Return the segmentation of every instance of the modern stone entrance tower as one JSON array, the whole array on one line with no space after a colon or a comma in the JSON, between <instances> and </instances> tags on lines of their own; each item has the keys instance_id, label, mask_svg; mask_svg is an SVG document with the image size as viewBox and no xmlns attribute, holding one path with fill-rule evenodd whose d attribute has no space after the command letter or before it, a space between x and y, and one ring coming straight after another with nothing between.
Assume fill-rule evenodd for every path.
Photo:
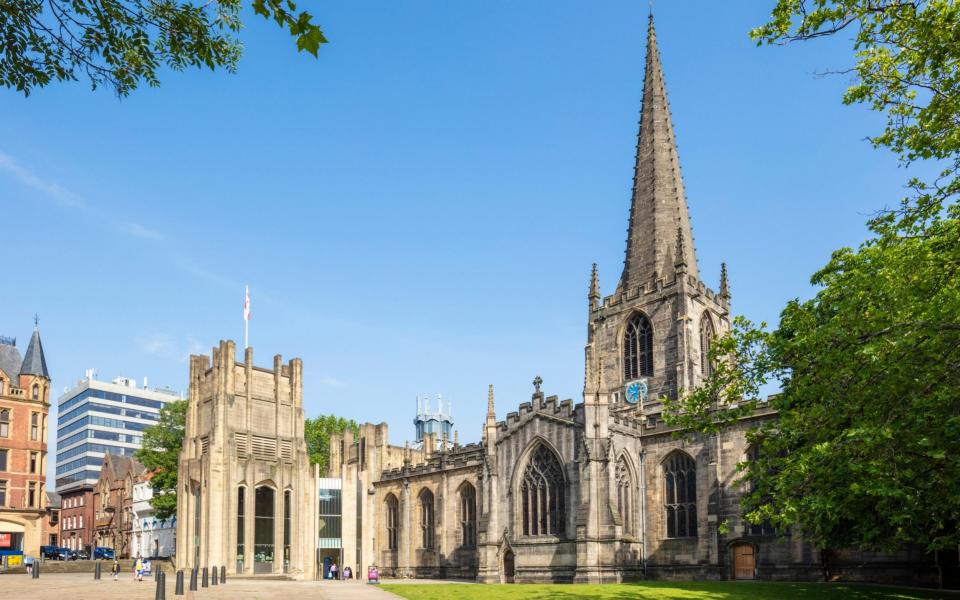
<instances>
[{"instance_id":1,"label":"modern stone entrance tower","mask_svg":"<svg viewBox=\"0 0 960 600\"><path fill-rule=\"evenodd\" d=\"M222 340L211 356L190 356L189 402L184 443L179 462L177 541L177 568L224 566L233 574L287 574L295 578L312 579L315 571L316 483L304 439L304 417L302 407L302 361L296 358L283 365L280 355L274 357L272 370L253 366L253 348L246 348L244 362L235 362L235 342Z\"/></svg>"}]
</instances>

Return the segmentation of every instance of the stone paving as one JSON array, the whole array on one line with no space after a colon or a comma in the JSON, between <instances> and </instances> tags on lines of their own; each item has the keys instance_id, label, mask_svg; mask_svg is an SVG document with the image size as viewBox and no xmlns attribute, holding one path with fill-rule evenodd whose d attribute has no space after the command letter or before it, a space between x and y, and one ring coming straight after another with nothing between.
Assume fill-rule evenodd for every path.
<instances>
[{"instance_id":1,"label":"stone paving","mask_svg":"<svg viewBox=\"0 0 960 600\"><path fill-rule=\"evenodd\" d=\"M201 588L196 592L186 591L184 596L174 596L175 577L168 576L166 583L166 600L397 600L399 596L383 591L376 586L358 582L343 582L321 581L298 582L279 580L228 579L226 584ZM144 578L143 582L133 581L129 573L115 581L106 572L100 581L94 580L91 574L42 574L36 581L24 574L12 574L0 575L0 597L4 600L154 600L156 589L153 579Z\"/></svg>"}]
</instances>

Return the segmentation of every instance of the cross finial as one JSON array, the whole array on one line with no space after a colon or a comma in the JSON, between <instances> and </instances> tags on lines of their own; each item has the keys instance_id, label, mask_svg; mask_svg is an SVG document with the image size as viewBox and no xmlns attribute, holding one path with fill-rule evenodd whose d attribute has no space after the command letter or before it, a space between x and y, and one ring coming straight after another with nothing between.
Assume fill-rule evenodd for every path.
<instances>
[{"instance_id":1,"label":"cross finial","mask_svg":"<svg viewBox=\"0 0 960 600\"><path fill-rule=\"evenodd\" d=\"M533 384L535 388L535 393L539 394L540 392L540 387L543 381L541 377L538 375L533 379Z\"/></svg>"},{"instance_id":2,"label":"cross finial","mask_svg":"<svg viewBox=\"0 0 960 600\"><path fill-rule=\"evenodd\" d=\"M39 322L39 318L38 314L35 313L34 317L35 327L36 328L38 328Z\"/></svg>"}]
</instances>

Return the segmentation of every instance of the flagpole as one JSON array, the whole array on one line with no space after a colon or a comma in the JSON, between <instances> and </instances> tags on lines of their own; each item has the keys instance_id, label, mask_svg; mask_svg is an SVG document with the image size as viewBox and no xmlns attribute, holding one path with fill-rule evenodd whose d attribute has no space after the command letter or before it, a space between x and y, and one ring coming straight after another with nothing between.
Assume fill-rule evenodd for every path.
<instances>
[{"instance_id":1,"label":"flagpole","mask_svg":"<svg viewBox=\"0 0 960 600\"><path fill-rule=\"evenodd\" d=\"M248 284L245 288L244 320L244 349L249 347L249 288Z\"/></svg>"}]
</instances>

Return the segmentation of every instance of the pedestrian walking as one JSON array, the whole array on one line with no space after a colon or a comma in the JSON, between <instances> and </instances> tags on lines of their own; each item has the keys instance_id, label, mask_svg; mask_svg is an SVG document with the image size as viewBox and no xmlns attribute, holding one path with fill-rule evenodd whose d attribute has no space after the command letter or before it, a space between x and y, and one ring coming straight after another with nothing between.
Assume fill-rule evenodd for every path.
<instances>
[{"instance_id":1,"label":"pedestrian walking","mask_svg":"<svg viewBox=\"0 0 960 600\"><path fill-rule=\"evenodd\" d=\"M343 578L344 580L348 580L352 578L352 571L351 567L347 566L346 566L343 571Z\"/></svg>"},{"instance_id":2,"label":"pedestrian walking","mask_svg":"<svg viewBox=\"0 0 960 600\"><path fill-rule=\"evenodd\" d=\"M137 581L142 581L144 567L142 559L138 557L135 563L135 568L137 579Z\"/></svg>"},{"instance_id":3,"label":"pedestrian walking","mask_svg":"<svg viewBox=\"0 0 960 600\"><path fill-rule=\"evenodd\" d=\"M112 567L111 565L111 573L114 581L118 581L118 578L120 570L120 566L118 561L115 557Z\"/></svg>"},{"instance_id":4,"label":"pedestrian walking","mask_svg":"<svg viewBox=\"0 0 960 600\"><path fill-rule=\"evenodd\" d=\"M336 563L335 562L331 564L330 569L330 575L331 579L336 580L338 579L338 568Z\"/></svg>"}]
</instances>

